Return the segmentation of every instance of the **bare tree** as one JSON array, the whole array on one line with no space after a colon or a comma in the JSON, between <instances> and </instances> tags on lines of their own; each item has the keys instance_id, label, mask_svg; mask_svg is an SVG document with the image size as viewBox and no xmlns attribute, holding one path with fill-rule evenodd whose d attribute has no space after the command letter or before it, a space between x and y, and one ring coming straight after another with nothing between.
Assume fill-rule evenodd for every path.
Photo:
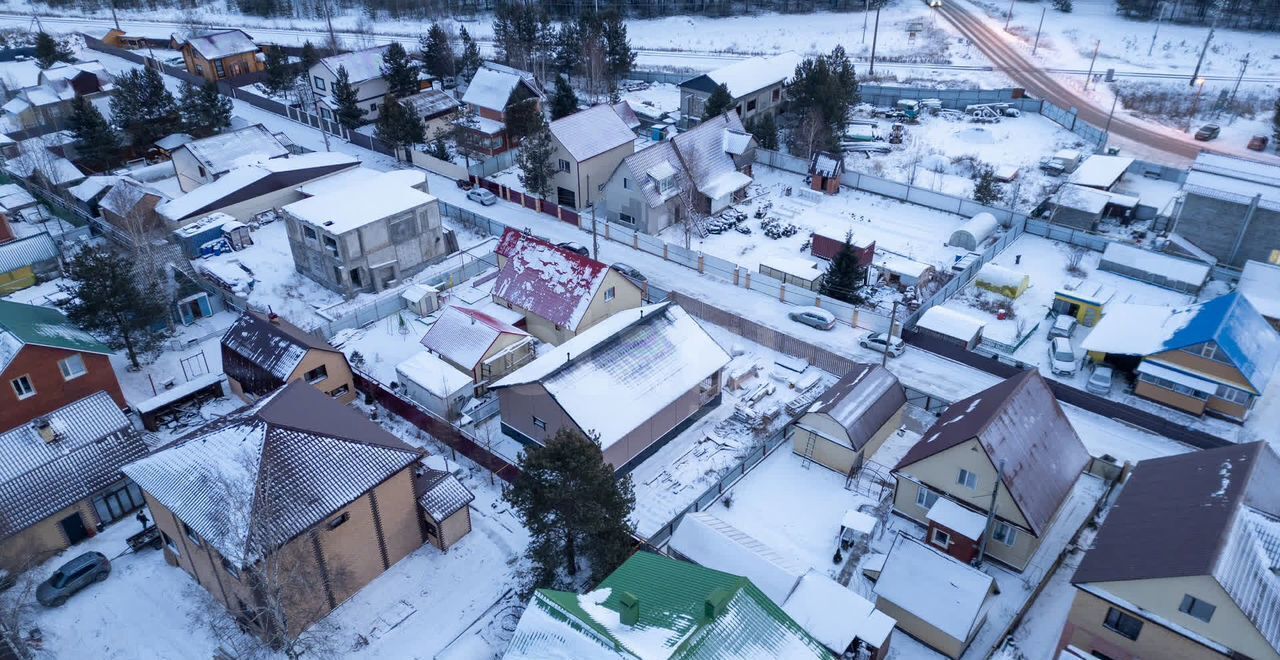
<instances>
[{"instance_id":1,"label":"bare tree","mask_svg":"<svg viewBox=\"0 0 1280 660\"><path fill-rule=\"evenodd\" d=\"M684 248L687 250L691 249L692 237L696 227L702 227L708 217L698 205L694 188L690 185L674 199L676 203L673 210L678 216L677 221L682 225L684 241Z\"/></svg>"},{"instance_id":2,"label":"bare tree","mask_svg":"<svg viewBox=\"0 0 1280 660\"><path fill-rule=\"evenodd\" d=\"M32 615L35 607L35 592L38 582L34 569L39 563L35 560L36 553L29 548L16 549L15 555L30 558L8 571L0 568L0 645L7 644L18 654L18 658L25 659L31 657L30 648L33 640L38 639L36 631L31 626ZM0 648L1 655L4 648Z\"/></svg>"}]
</instances>

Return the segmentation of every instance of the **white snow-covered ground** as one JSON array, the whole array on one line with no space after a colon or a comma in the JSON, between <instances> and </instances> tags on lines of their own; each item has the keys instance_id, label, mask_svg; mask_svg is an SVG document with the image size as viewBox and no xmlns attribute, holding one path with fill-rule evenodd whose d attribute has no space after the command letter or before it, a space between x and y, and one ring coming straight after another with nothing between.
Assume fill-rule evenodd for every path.
<instances>
[{"instance_id":1,"label":"white snow-covered ground","mask_svg":"<svg viewBox=\"0 0 1280 660\"><path fill-rule=\"evenodd\" d=\"M666 113L678 111L680 107L679 86L669 83L648 83L648 88L641 90L622 92L621 97L641 119L656 117Z\"/></svg>"}]
</instances>

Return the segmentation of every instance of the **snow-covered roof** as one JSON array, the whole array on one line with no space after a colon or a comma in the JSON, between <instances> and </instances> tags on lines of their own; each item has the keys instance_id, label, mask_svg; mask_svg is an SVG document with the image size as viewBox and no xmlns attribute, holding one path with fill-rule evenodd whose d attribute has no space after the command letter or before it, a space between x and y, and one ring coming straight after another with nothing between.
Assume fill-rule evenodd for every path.
<instances>
[{"instance_id":1,"label":"snow-covered roof","mask_svg":"<svg viewBox=\"0 0 1280 660\"><path fill-rule=\"evenodd\" d=\"M749 132L733 130L724 130L722 133L722 150L730 154L740 156L746 153L750 146L753 137Z\"/></svg>"},{"instance_id":2,"label":"snow-covered roof","mask_svg":"<svg viewBox=\"0 0 1280 660\"><path fill-rule=\"evenodd\" d=\"M1053 203L1059 206L1092 214L1101 214L1111 199L1107 192L1074 184L1066 184L1060 190Z\"/></svg>"},{"instance_id":3,"label":"snow-covered roof","mask_svg":"<svg viewBox=\"0 0 1280 660\"><path fill-rule=\"evenodd\" d=\"M845 429L853 449L861 450L875 435L906 403L905 391L893 373L878 365L855 363L850 370L820 396L818 400L806 414L826 415Z\"/></svg>"},{"instance_id":4,"label":"snow-covered roof","mask_svg":"<svg viewBox=\"0 0 1280 660\"><path fill-rule=\"evenodd\" d=\"M962 340L966 343L971 342L982 330L985 324L982 320L959 311L939 305L935 305L924 312L917 322L915 327Z\"/></svg>"},{"instance_id":5,"label":"snow-covered roof","mask_svg":"<svg viewBox=\"0 0 1280 660\"><path fill-rule=\"evenodd\" d=\"M449 306L442 310L439 317L421 340L421 344L429 350L444 357L454 363L471 369L475 368L498 339L504 334L526 337L528 333L482 312L467 307Z\"/></svg>"},{"instance_id":6,"label":"snow-covered roof","mask_svg":"<svg viewBox=\"0 0 1280 660\"><path fill-rule=\"evenodd\" d=\"M681 519L670 539L669 547L693 562L730 574L746 577L779 606L787 601L797 583L810 568L792 560L710 513L704 512L688 512Z\"/></svg>"},{"instance_id":7,"label":"snow-covered roof","mask_svg":"<svg viewBox=\"0 0 1280 660\"><path fill-rule=\"evenodd\" d=\"M340 67L346 70L350 83L354 85L381 77L381 68L383 61L383 55L390 45L381 45L322 58L318 64L327 68L336 75Z\"/></svg>"},{"instance_id":8,"label":"snow-covered roof","mask_svg":"<svg viewBox=\"0 0 1280 660\"><path fill-rule=\"evenodd\" d=\"M436 202L435 197L394 179L385 177L377 177L361 183L355 188L341 189L321 194L284 206L284 212L301 222L311 225L333 234L340 235L367 225Z\"/></svg>"},{"instance_id":9,"label":"snow-covered roof","mask_svg":"<svg viewBox=\"0 0 1280 660\"><path fill-rule=\"evenodd\" d=\"M178 148L187 150L214 176L228 172L236 168L289 155L288 149L280 143L272 133L259 123L236 130L231 130L215 135L186 143Z\"/></svg>"},{"instance_id":10,"label":"snow-covered roof","mask_svg":"<svg viewBox=\"0 0 1280 660\"><path fill-rule=\"evenodd\" d=\"M878 254L875 264L879 269L902 277L917 279L924 277L934 267L929 264L913 260L903 256L887 252ZM866 247L859 246L856 238L853 242L854 247Z\"/></svg>"},{"instance_id":11,"label":"snow-covered roof","mask_svg":"<svg viewBox=\"0 0 1280 660\"><path fill-rule=\"evenodd\" d=\"M784 255L773 255L760 260L761 273L766 268L778 271L796 278L811 281L817 280L825 274L825 268L820 268L818 262L802 257L795 257Z\"/></svg>"},{"instance_id":12,"label":"snow-covered roof","mask_svg":"<svg viewBox=\"0 0 1280 660\"><path fill-rule=\"evenodd\" d=\"M716 84L723 84L728 88L730 95L736 99L778 83L784 83L794 75L796 67L801 63L802 57L796 52L789 51L773 56L758 56L739 61L705 74Z\"/></svg>"},{"instance_id":13,"label":"snow-covered roof","mask_svg":"<svg viewBox=\"0 0 1280 660\"><path fill-rule=\"evenodd\" d=\"M99 208L110 212L121 218L130 219L136 207L150 196L161 202L168 200L167 196L155 188L139 182L129 177L125 176L119 179L99 202Z\"/></svg>"},{"instance_id":14,"label":"snow-covered roof","mask_svg":"<svg viewBox=\"0 0 1280 660\"><path fill-rule=\"evenodd\" d=\"M1251 260L1245 263L1238 283L1237 288L1262 315L1270 319L1280 319L1280 266Z\"/></svg>"},{"instance_id":15,"label":"snow-covered roof","mask_svg":"<svg viewBox=\"0 0 1280 660\"><path fill-rule=\"evenodd\" d=\"M639 128L642 124L636 114L627 101L621 101L610 106L627 127L632 130Z\"/></svg>"},{"instance_id":16,"label":"snow-covered roof","mask_svg":"<svg viewBox=\"0 0 1280 660\"><path fill-rule=\"evenodd\" d=\"M419 351L397 365L395 369L398 377L415 384L441 400L447 400L461 391L469 389L473 383L471 376L460 371L437 356L426 351Z\"/></svg>"},{"instance_id":17,"label":"snow-covered roof","mask_svg":"<svg viewBox=\"0 0 1280 660\"><path fill-rule=\"evenodd\" d=\"M108 188L114 185L122 177L114 175L95 175L88 177L80 183L68 189L68 193L78 200L83 202L87 202Z\"/></svg>"},{"instance_id":18,"label":"snow-covered roof","mask_svg":"<svg viewBox=\"0 0 1280 660\"><path fill-rule=\"evenodd\" d=\"M621 146L634 143L635 135L612 108L607 104L600 104L551 122L549 129L554 139L559 142L574 160L579 163Z\"/></svg>"},{"instance_id":19,"label":"snow-covered roof","mask_svg":"<svg viewBox=\"0 0 1280 660\"><path fill-rule=\"evenodd\" d=\"M252 364L281 380L287 380L310 350L335 351L328 344L304 332L278 316L270 316L247 310L225 332L221 340L222 349L236 353Z\"/></svg>"},{"instance_id":20,"label":"snow-covered roof","mask_svg":"<svg viewBox=\"0 0 1280 660\"><path fill-rule=\"evenodd\" d=\"M166 151L171 151L177 148L193 141L194 137L186 133L174 133L161 138L155 142L156 146Z\"/></svg>"},{"instance_id":21,"label":"snow-covered roof","mask_svg":"<svg viewBox=\"0 0 1280 660\"><path fill-rule=\"evenodd\" d=\"M523 84L540 99L543 95L532 74L492 62L485 62L478 70L470 82L462 99L463 103L499 112L505 111L507 102L514 89L519 85Z\"/></svg>"},{"instance_id":22,"label":"snow-covered roof","mask_svg":"<svg viewBox=\"0 0 1280 660\"><path fill-rule=\"evenodd\" d=\"M186 43L207 60L219 59L245 53L254 53L258 52L258 47L247 33L237 29L231 29L206 34L189 38Z\"/></svg>"},{"instance_id":23,"label":"snow-covered roof","mask_svg":"<svg viewBox=\"0 0 1280 660\"><path fill-rule=\"evenodd\" d=\"M817 175L825 177L838 177L845 171L844 161L841 156L827 152L821 151L815 151L811 158L810 168L810 172Z\"/></svg>"},{"instance_id":24,"label":"snow-covered roof","mask_svg":"<svg viewBox=\"0 0 1280 660\"><path fill-rule=\"evenodd\" d=\"M1002 483L1034 535L1043 536L1089 461L1089 455L1044 378L1036 369L1028 369L1022 373L948 406L918 442L910 448L894 469L909 471L914 464L975 439L992 466L999 468Z\"/></svg>"},{"instance_id":25,"label":"snow-covered roof","mask_svg":"<svg viewBox=\"0 0 1280 660\"><path fill-rule=\"evenodd\" d=\"M750 176L740 171L726 171L706 179L697 189L710 199L720 199L749 185L752 180Z\"/></svg>"},{"instance_id":26,"label":"snow-covered roof","mask_svg":"<svg viewBox=\"0 0 1280 660\"><path fill-rule=\"evenodd\" d=\"M976 281L990 284L998 287L1019 288L1028 278L1027 273L992 263L988 263L981 268L976 277Z\"/></svg>"},{"instance_id":27,"label":"snow-covered roof","mask_svg":"<svg viewBox=\"0 0 1280 660\"><path fill-rule=\"evenodd\" d=\"M663 303L618 312L502 379L494 387L500 387L539 382L581 429L595 432L602 447L607 448L651 418L728 363L731 358L686 311L675 305ZM616 404L620 401L628 402L624 407Z\"/></svg>"},{"instance_id":28,"label":"snow-covered roof","mask_svg":"<svg viewBox=\"0 0 1280 660\"><path fill-rule=\"evenodd\" d=\"M987 601L993 582L992 577L933 549L912 538L899 536L894 543L873 589L877 597L890 602L954 639L968 640L972 631L983 621Z\"/></svg>"},{"instance_id":29,"label":"snow-covered roof","mask_svg":"<svg viewBox=\"0 0 1280 660\"><path fill-rule=\"evenodd\" d=\"M948 245L960 245L969 249L974 249L980 245L998 229L999 223L995 216L988 212L979 212L954 231L948 242Z\"/></svg>"},{"instance_id":30,"label":"snow-covered roof","mask_svg":"<svg viewBox=\"0 0 1280 660\"><path fill-rule=\"evenodd\" d=\"M228 214L220 212L215 212L174 230L174 235L186 238L196 236L214 227L222 228L235 221L234 217Z\"/></svg>"},{"instance_id":31,"label":"snow-covered roof","mask_svg":"<svg viewBox=\"0 0 1280 660\"><path fill-rule=\"evenodd\" d=\"M608 272L608 267L603 263L553 245L533 236L509 228L504 231L495 252L506 260L494 281L493 295L551 322L571 330L576 330Z\"/></svg>"},{"instance_id":32,"label":"snow-covered roof","mask_svg":"<svg viewBox=\"0 0 1280 660\"><path fill-rule=\"evenodd\" d=\"M1187 283L1199 287L1203 285L1209 277L1212 268L1207 264L1180 258L1140 248L1132 245L1116 242L1109 242L1101 258L1099 270L1112 271L1110 264L1160 276L1171 282Z\"/></svg>"},{"instance_id":33,"label":"snow-covered roof","mask_svg":"<svg viewBox=\"0 0 1280 660\"><path fill-rule=\"evenodd\" d=\"M48 232L41 232L36 234L3 243L0 243L0 273L7 273L39 263L55 260L61 255L56 243Z\"/></svg>"},{"instance_id":34,"label":"snow-covered roof","mask_svg":"<svg viewBox=\"0 0 1280 660\"><path fill-rule=\"evenodd\" d=\"M810 569L798 582L783 606L783 610L812 636L837 653L843 653L855 639L860 639L879 649L884 647L896 623L892 618L874 607L871 602L827 576Z\"/></svg>"},{"instance_id":35,"label":"snow-covered roof","mask_svg":"<svg viewBox=\"0 0 1280 660\"><path fill-rule=\"evenodd\" d=\"M56 438L48 442L30 422L0 433L0 509L5 512L0 518L0 540L13 535L118 481L120 466L146 455L148 447L113 398L104 391L99 391L42 416L48 423Z\"/></svg>"},{"instance_id":36,"label":"snow-covered roof","mask_svg":"<svg viewBox=\"0 0 1280 660\"><path fill-rule=\"evenodd\" d=\"M239 168L225 174L214 182L203 185L185 194L157 206L157 212L171 222L178 222L201 213L209 212L289 187L295 187L317 178L353 167L360 162L355 157L337 152L315 152L284 158L279 158Z\"/></svg>"},{"instance_id":37,"label":"snow-covered roof","mask_svg":"<svg viewBox=\"0 0 1280 660\"><path fill-rule=\"evenodd\" d=\"M1134 162L1133 158L1120 156L1102 155L1094 154L1085 159L1069 177L1068 182L1092 188L1108 189L1115 184Z\"/></svg>"},{"instance_id":38,"label":"snow-covered roof","mask_svg":"<svg viewBox=\"0 0 1280 660\"><path fill-rule=\"evenodd\" d=\"M715 199L746 186L751 181L750 177L740 171L733 153L726 150L725 132L744 133L744 128L736 113L728 112L723 115L704 121L694 128L677 135L670 140L680 155L679 161L683 164L694 187L709 198Z\"/></svg>"},{"instance_id":39,"label":"snow-covered roof","mask_svg":"<svg viewBox=\"0 0 1280 660\"><path fill-rule=\"evenodd\" d=\"M419 504L437 524L442 522L468 505L474 500L474 494L465 487L453 473L424 466L422 478L422 493L418 500ZM423 461L425 463L437 457L433 456Z\"/></svg>"},{"instance_id":40,"label":"snow-covered roof","mask_svg":"<svg viewBox=\"0 0 1280 660\"><path fill-rule=\"evenodd\" d=\"M1083 350L1124 355L1149 355L1163 350L1165 343L1194 316L1197 305L1177 306L1177 307L1121 303L1108 306L1105 314L1080 345Z\"/></svg>"},{"instance_id":41,"label":"snow-covered roof","mask_svg":"<svg viewBox=\"0 0 1280 660\"><path fill-rule=\"evenodd\" d=\"M1259 207L1271 210L1280 210L1280 182L1274 182L1262 177L1238 178L1194 169L1188 173L1183 185L1183 190L1188 193L1243 204L1250 204L1255 197L1259 197Z\"/></svg>"},{"instance_id":42,"label":"snow-covered roof","mask_svg":"<svg viewBox=\"0 0 1280 660\"><path fill-rule=\"evenodd\" d=\"M1280 166L1273 164L1237 157L1202 151L1197 157L1191 166L1191 170L1226 176L1232 178L1257 182L1280 187Z\"/></svg>"},{"instance_id":43,"label":"snow-covered roof","mask_svg":"<svg viewBox=\"0 0 1280 660\"><path fill-rule=\"evenodd\" d=\"M358 166L312 180L297 188L298 192L308 197L343 190L357 190L360 185L384 175L381 171L362 166Z\"/></svg>"},{"instance_id":44,"label":"snow-covered roof","mask_svg":"<svg viewBox=\"0 0 1280 660\"><path fill-rule=\"evenodd\" d=\"M622 164L630 174L631 185L637 186L649 208L656 208L671 198L685 191L689 185L689 180L672 141L668 140L649 146L625 158ZM675 178L671 187L664 191L660 189L656 181L664 178L674 173Z\"/></svg>"},{"instance_id":45,"label":"snow-covered roof","mask_svg":"<svg viewBox=\"0 0 1280 660\"><path fill-rule=\"evenodd\" d=\"M304 382L295 380L259 403L215 421L123 469L124 473L236 566L248 566L419 460L422 452L407 445L371 421Z\"/></svg>"},{"instance_id":46,"label":"snow-covered roof","mask_svg":"<svg viewBox=\"0 0 1280 660\"><path fill-rule=\"evenodd\" d=\"M454 111L460 107L459 102L443 90L431 88L400 100L402 104L413 107L419 117L426 121Z\"/></svg>"},{"instance_id":47,"label":"snow-covered roof","mask_svg":"<svg viewBox=\"0 0 1280 660\"><path fill-rule=\"evenodd\" d=\"M982 538L987 522L985 515L962 506L945 497L939 497L927 513L926 519L930 521L953 531L968 539L976 541Z\"/></svg>"},{"instance_id":48,"label":"snow-covered roof","mask_svg":"<svg viewBox=\"0 0 1280 660\"><path fill-rule=\"evenodd\" d=\"M29 345L71 351L109 355L113 352L92 335L71 323L61 311L48 307L5 300L0 300L0 330L11 337L8 346ZM44 240L53 243L46 232L23 239L19 239L0 245L0 251L6 251L12 246L27 247L34 252ZM6 262L5 255L0 252L0 273L5 273L37 262L19 258L16 263ZM16 356L16 350L0 354L0 371L8 367L8 360ZM30 256L41 257L41 252ZM29 243L37 244L33 246L23 246ZM57 256L56 247L52 255Z\"/></svg>"}]
</instances>

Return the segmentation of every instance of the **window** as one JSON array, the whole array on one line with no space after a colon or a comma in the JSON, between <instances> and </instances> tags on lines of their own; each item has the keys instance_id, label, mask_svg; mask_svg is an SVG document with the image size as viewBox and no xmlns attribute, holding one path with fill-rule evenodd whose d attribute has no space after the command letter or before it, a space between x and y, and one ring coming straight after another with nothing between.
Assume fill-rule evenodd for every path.
<instances>
[{"instance_id":1,"label":"window","mask_svg":"<svg viewBox=\"0 0 1280 660\"><path fill-rule=\"evenodd\" d=\"M325 80L318 76L313 76L313 82L315 89L322 91L326 89L325 84Z\"/></svg>"},{"instance_id":2,"label":"window","mask_svg":"<svg viewBox=\"0 0 1280 660\"><path fill-rule=\"evenodd\" d=\"M322 241L324 246L331 256L338 257L339 253L338 245L336 239L330 236L324 236Z\"/></svg>"},{"instance_id":3,"label":"window","mask_svg":"<svg viewBox=\"0 0 1280 660\"><path fill-rule=\"evenodd\" d=\"M757 106L757 101L753 99L753 100L748 101L747 106L747 112L751 112L755 110Z\"/></svg>"},{"instance_id":4,"label":"window","mask_svg":"<svg viewBox=\"0 0 1280 660\"><path fill-rule=\"evenodd\" d=\"M743 105L739 104L734 108L735 113L739 116L743 115L742 114L742 106Z\"/></svg>"},{"instance_id":5,"label":"window","mask_svg":"<svg viewBox=\"0 0 1280 660\"><path fill-rule=\"evenodd\" d=\"M348 385L345 384L327 393L334 398L340 397L348 393L350 389Z\"/></svg>"},{"instance_id":6,"label":"window","mask_svg":"<svg viewBox=\"0 0 1280 660\"><path fill-rule=\"evenodd\" d=\"M304 226L302 229L304 238L310 241L314 241L318 240L318 235L316 231L312 228L308 226Z\"/></svg>"},{"instance_id":7,"label":"window","mask_svg":"<svg viewBox=\"0 0 1280 660\"><path fill-rule=\"evenodd\" d=\"M370 104L370 111L372 112L376 112L378 108L378 103L374 102Z\"/></svg>"},{"instance_id":8,"label":"window","mask_svg":"<svg viewBox=\"0 0 1280 660\"><path fill-rule=\"evenodd\" d=\"M664 193L669 191L675 186L674 175L671 175L657 180L659 191Z\"/></svg>"},{"instance_id":9,"label":"window","mask_svg":"<svg viewBox=\"0 0 1280 660\"><path fill-rule=\"evenodd\" d=\"M977 486L977 479L976 474L964 469L961 469L958 474L957 483L971 490L976 490Z\"/></svg>"},{"instance_id":10,"label":"window","mask_svg":"<svg viewBox=\"0 0 1280 660\"><path fill-rule=\"evenodd\" d=\"M1001 543L1011 547L1016 544L1017 534L1017 529L1014 527L1003 522L997 522L992 534L993 539Z\"/></svg>"},{"instance_id":11,"label":"window","mask_svg":"<svg viewBox=\"0 0 1280 660\"><path fill-rule=\"evenodd\" d=\"M203 65L196 63L195 66L195 71L198 76L204 77L205 74Z\"/></svg>"},{"instance_id":12,"label":"window","mask_svg":"<svg viewBox=\"0 0 1280 660\"><path fill-rule=\"evenodd\" d=\"M931 537L931 541L933 544L945 549L951 544L950 535L946 532L938 528L934 528Z\"/></svg>"},{"instance_id":13,"label":"window","mask_svg":"<svg viewBox=\"0 0 1280 660\"><path fill-rule=\"evenodd\" d=\"M222 566L227 573L236 579L240 579L240 571L237 566L226 558L222 556L221 561Z\"/></svg>"},{"instance_id":14,"label":"window","mask_svg":"<svg viewBox=\"0 0 1280 660\"><path fill-rule=\"evenodd\" d=\"M175 541L165 533L161 531L161 535L165 545L174 555L180 556L181 553Z\"/></svg>"},{"instance_id":15,"label":"window","mask_svg":"<svg viewBox=\"0 0 1280 660\"><path fill-rule=\"evenodd\" d=\"M917 505L927 509L931 508L937 500L939 496L938 494L925 486L921 485L918 488L916 501Z\"/></svg>"},{"instance_id":16,"label":"window","mask_svg":"<svg viewBox=\"0 0 1280 660\"><path fill-rule=\"evenodd\" d=\"M630 184L629 180L625 176L622 180L622 184L624 189L630 189Z\"/></svg>"},{"instance_id":17,"label":"window","mask_svg":"<svg viewBox=\"0 0 1280 660\"><path fill-rule=\"evenodd\" d=\"M1207 400L1208 394L1174 382L1145 373L1139 375L1139 380L1161 388L1169 390L1182 395L1202 400Z\"/></svg>"},{"instance_id":18,"label":"window","mask_svg":"<svg viewBox=\"0 0 1280 660\"><path fill-rule=\"evenodd\" d=\"M333 530L341 526L349 520L349 512L344 512L339 516L329 521L327 525L329 530Z\"/></svg>"},{"instance_id":19,"label":"window","mask_svg":"<svg viewBox=\"0 0 1280 660\"><path fill-rule=\"evenodd\" d=\"M1223 385L1220 385L1216 396L1221 399L1239 405L1248 405L1252 399L1252 395L1245 391Z\"/></svg>"},{"instance_id":20,"label":"window","mask_svg":"<svg viewBox=\"0 0 1280 660\"><path fill-rule=\"evenodd\" d=\"M325 365L321 365L303 374L307 383L315 383L323 380L327 378L327 369Z\"/></svg>"},{"instance_id":21,"label":"window","mask_svg":"<svg viewBox=\"0 0 1280 660\"><path fill-rule=\"evenodd\" d=\"M615 287L609 287L604 293L604 300L607 301L614 299L616 293L615 291Z\"/></svg>"},{"instance_id":22,"label":"window","mask_svg":"<svg viewBox=\"0 0 1280 660\"><path fill-rule=\"evenodd\" d=\"M1131 640L1137 640L1143 624L1141 620L1113 607L1110 607L1104 620L1105 627Z\"/></svg>"},{"instance_id":23,"label":"window","mask_svg":"<svg viewBox=\"0 0 1280 660\"><path fill-rule=\"evenodd\" d=\"M349 274L352 283L354 287L362 287L362 277L361 272L359 268L352 268Z\"/></svg>"},{"instance_id":24,"label":"window","mask_svg":"<svg viewBox=\"0 0 1280 660\"><path fill-rule=\"evenodd\" d=\"M199 175L202 178L207 176L207 172L204 166L202 165L198 165L197 167Z\"/></svg>"},{"instance_id":25,"label":"window","mask_svg":"<svg viewBox=\"0 0 1280 660\"><path fill-rule=\"evenodd\" d=\"M1205 343L1200 349L1199 354L1203 357L1212 359L1217 352L1217 348L1216 344L1210 343Z\"/></svg>"},{"instance_id":26,"label":"window","mask_svg":"<svg viewBox=\"0 0 1280 660\"><path fill-rule=\"evenodd\" d=\"M1272 249L1268 258L1268 263L1275 265L1280 265L1280 249Z\"/></svg>"},{"instance_id":27,"label":"window","mask_svg":"<svg viewBox=\"0 0 1280 660\"><path fill-rule=\"evenodd\" d=\"M65 380L71 380L85 374L87 370L81 355L76 354L62 360L58 363L61 372Z\"/></svg>"},{"instance_id":28,"label":"window","mask_svg":"<svg viewBox=\"0 0 1280 660\"><path fill-rule=\"evenodd\" d=\"M198 547L203 545L203 542L198 533L191 528L184 522L182 525L183 531L190 541Z\"/></svg>"},{"instance_id":29,"label":"window","mask_svg":"<svg viewBox=\"0 0 1280 660\"><path fill-rule=\"evenodd\" d=\"M214 67L218 78L222 78L226 77L226 74L222 60L214 60Z\"/></svg>"},{"instance_id":30,"label":"window","mask_svg":"<svg viewBox=\"0 0 1280 660\"><path fill-rule=\"evenodd\" d=\"M12 380L11 384L19 400L29 398L35 395L36 391L30 379L29 375L25 375Z\"/></svg>"},{"instance_id":31,"label":"window","mask_svg":"<svg viewBox=\"0 0 1280 660\"><path fill-rule=\"evenodd\" d=\"M624 213L619 213L619 217L618 219L620 223L631 225L635 225L636 221L634 217L628 214Z\"/></svg>"},{"instance_id":32,"label":"window","mask_svg":"<svg viewBox=\"0 0 1280 660\"><path fill-rule=\"evenodd\" d=\"M781 88L777 88L772 91L772 101L776 103L780 100L781 92Z\"/></svg>"},{"instance_id":33,"label":"window","mask_svg":"<svg viewBox=\"0 0 1280 660\"><path fill-rule=\"evenodd\" d=\"M1209 604L1190 595L1184 595L1183 599L1179 607L1179 611L1206 622L1210 621L1216 609L1214 605Z\"/></svg>"},{"instance_id":34,"label":"window","mask_svg":"<svg viewBox=\"0 0 1280 660\"><path fill-rule=\"evenodd\" d=\"M567 173L571 171L571 165L570 161L563 159L558 159L558 167L560 172Z\"/></svg>"},{"instance_id":35,"label":"window","mask_svg":"<svg viewBox=\"0 0 1280 660\"><path fill-rule=\"evenodd\" d=\"M545 431L547 427L546 422L538 417L534 416L533 419L533 425L538 428Z\"/></svg>"}]
</instances>

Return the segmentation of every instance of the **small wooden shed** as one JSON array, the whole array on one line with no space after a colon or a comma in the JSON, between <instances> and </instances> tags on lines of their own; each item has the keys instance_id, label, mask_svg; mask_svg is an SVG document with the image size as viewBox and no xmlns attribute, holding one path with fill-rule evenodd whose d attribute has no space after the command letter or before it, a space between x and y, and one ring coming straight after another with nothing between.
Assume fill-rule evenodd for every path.
<instances>
[{"instance_id":1,"label":"small wooden shed","mask_svg":"<svg viewBox=\"0 0 1280 660\"><path fill-rule=\"evenodd\" d=\"M808 459L845 475L851 474L861 467L866 457L875 453L890 434L900 427L906 402L905 391L896 377L882 366L870 364L857 364L817 399L817 403L795 421L787 430L794 452Z\"/></svg>"},{"instance_id":2,"label":"small wooden shed","mask_svg":"<svg viewBox=\"0 0 1280 660\"><path fill-rule=\"evenodd\" d=\"M840 179L845 170L844 162L842 155L821 151L813 152L810 165L811 185L812 190L822 192L833 195L839 193Z\"/></svg>"},{"instance_id":3,"label":"small wooden shed","mask_svg":"<svg viewBox=\"0 0 1280 660\"><path fill-rule=\"evenodd\" d=\"M867 241L859 238L857 234L825 228L816 230L811 235L811 241L810 252L813 256L830 261L834 259L843 248L847 236L849 238L851 246L860 266L865 267L872 264L876 250L875 240Z\"/></svg>"}]
</instances>

